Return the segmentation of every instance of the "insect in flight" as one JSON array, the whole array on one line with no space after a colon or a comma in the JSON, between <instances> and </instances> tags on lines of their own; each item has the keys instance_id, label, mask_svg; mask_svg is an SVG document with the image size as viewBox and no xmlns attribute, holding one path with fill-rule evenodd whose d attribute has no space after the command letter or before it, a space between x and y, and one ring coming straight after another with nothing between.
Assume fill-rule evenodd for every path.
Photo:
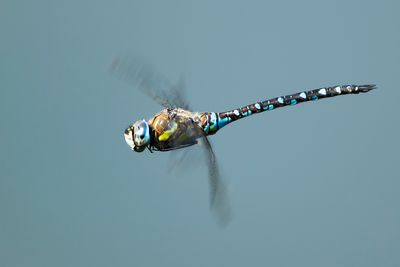
<instances>
[{"instance_id":1,"label":"insect in flight","mask_svg":"<svg viewBox=\"0 0 400 267\"><path fill-rule=\"evenodd\" d=\"M124 133L125 140L131 149L137 152L142 152L147 149L151 152L156 151L170 151L188 147L197 144L201 140L204 145L209 168L210 196L210 207L215 209L223 221L227 221L230 213L223 184L220 178L216 157L207 136L212 135L225 126L233 122L251 115L287 106L292 106L297 104L341 95L365 93L376 88L373 84L362 85L341 85L310 90L257 102L225 112L192 112L184 96L181 86L170 86L166 79L156 74L150 66L134 60L124 60L116 59L112 67L113 71L127 81L133 83L143 92L155 100L165 108L148 120L143 119L136 122L127 127Z\"/></svg>"}]
</instances>

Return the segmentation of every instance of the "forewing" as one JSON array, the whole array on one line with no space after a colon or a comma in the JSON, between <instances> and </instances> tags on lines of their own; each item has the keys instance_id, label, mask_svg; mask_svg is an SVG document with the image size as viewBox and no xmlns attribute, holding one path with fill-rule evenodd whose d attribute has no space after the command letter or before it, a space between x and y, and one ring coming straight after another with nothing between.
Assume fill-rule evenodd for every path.
<instances>
[{"instance_id":1,"label":"forewing","mask_svg":"<svg viewBox=\"0 0 400 267\"><path fill-rule=\"evenodd\" d=\"M185 97L184 85L182 79L178 83L177 85L173 85L153 67L139 59L123 58L116 58L111 66L111 73L117 76L138 89L161 105L166 108L178 108L189 109L188 103Z\"/></svg>"}]
</instances>

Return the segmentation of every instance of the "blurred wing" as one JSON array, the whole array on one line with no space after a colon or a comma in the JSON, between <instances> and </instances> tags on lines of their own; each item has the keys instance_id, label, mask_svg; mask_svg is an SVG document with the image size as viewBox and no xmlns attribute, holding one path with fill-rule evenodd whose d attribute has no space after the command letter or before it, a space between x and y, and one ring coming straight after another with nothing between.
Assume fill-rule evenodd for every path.
<instances>
[{"instance_id":1,"label":"blurred wing","mask_svg":"<svg viewBox=\"0 0 400 267\"><path fill-rule=\"evenodd\" d=\"M200 136L202 143L202 147L204 151L208 167L209 177L210 199L210 208L216 217L221 226L226 226L232 218L230 203L226 186L221 178L218 164L216 156L210 143L203 130L194 122L190 121L191 122L186 122L188 127L188 132L192 131L192 134L188 133L195 138Z\"/></svg>"},{"instance_id":2,"label":"blurred wing","mask_svg":"<svg viewBox=\"0 0 400 267\"><path fill-rule=\"evenodd\" d=\"M131 85L136 87L145 94L161 105L166 108L177 108L190 109L185 97L183 80L181 78L179 83L175 86L174 86L163 76L148 64L141 60L137 59L131 59L127 58L123 59L118 58L114 60L111 66L111 72Z\"/></svg>"},{"instance_id":3,"label":"blurred wing","mask_svg":"<svg viewBox=\"0 0 400 267\"><path fill-rule=\"evenodd\" d=\"M210 195L210 207L211 211L215 214L221 226L225 226L231 221L232 215L228 194L226 186L221 178L221 177L217 160L211 145L207 137L205 135L202 139L204 143L204 149L206 154L206 158L208 162L209 179Z\"/></svg>"}]
</instances>

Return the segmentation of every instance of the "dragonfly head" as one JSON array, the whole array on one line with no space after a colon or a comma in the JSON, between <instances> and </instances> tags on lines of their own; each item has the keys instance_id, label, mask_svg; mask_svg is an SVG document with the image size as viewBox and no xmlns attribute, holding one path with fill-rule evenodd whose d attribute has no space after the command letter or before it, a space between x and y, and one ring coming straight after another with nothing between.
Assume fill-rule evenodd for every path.
<instances>
[{"instance_id":1,"label":"dragonfly head","mask_svg":"<svg viewBox=\"0 0 400 267\"><path fill-rule=\"evenodd\" d=\"M142 152L150 143L150 129L148 124L145 120L141 120L136 122L130 126L125 130L124 135L126 143L130 146L131 149L137 152Z\"/></svg>"}]
</instances>

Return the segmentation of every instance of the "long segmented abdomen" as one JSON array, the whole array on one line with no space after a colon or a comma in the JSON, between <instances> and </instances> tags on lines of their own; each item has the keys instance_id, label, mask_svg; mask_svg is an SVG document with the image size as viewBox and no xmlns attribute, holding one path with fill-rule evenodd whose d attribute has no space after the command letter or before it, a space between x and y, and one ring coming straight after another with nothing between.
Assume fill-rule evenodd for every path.
<instances>
[{"instance_id":1,"label":"long segmented abdomen","mask_svg":"<svg viewBox=\"0 0 400 267\"><path fill-rule=\"evenodd\" d=\"M232 122L237 120L254 114L272 110L282 107L295 105L304 102L317 100L341 95L352 94L365 93L376 88L376 85L344 85L340 86L337 86L321 88L313 90L300 92L299 93L278 97L244 106L240 108L229 111L218 113L212 112L202 113L202 128L206 134L213 134L223 127Z\"/></svg>"}]
</instances>

